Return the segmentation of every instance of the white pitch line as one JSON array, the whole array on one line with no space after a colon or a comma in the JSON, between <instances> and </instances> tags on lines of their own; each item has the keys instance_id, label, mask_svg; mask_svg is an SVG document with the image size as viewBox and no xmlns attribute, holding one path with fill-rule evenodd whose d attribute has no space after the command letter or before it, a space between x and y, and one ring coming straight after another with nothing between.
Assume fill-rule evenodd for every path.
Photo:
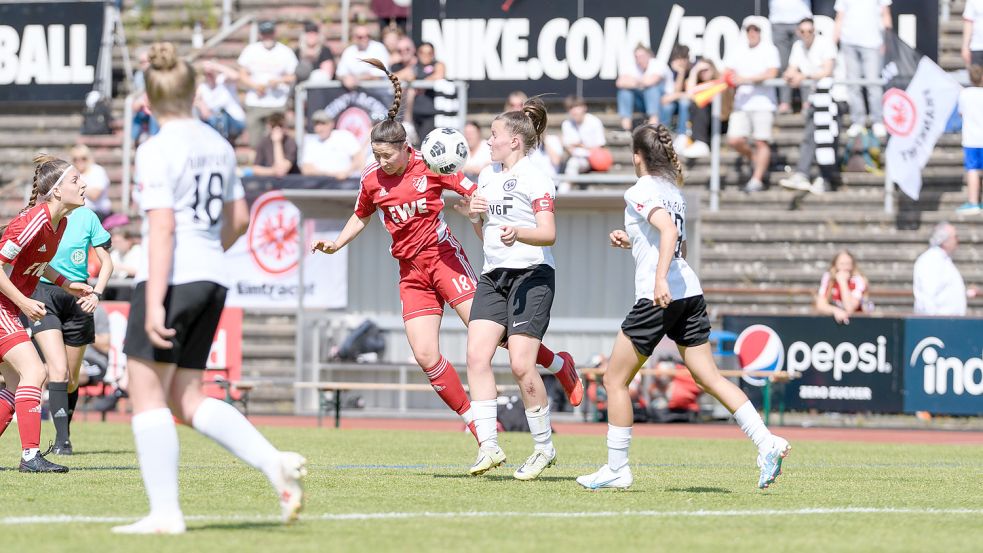
<instances>
[{"instance_id":1,"label":"white pitch line","mask_svg":"<svg viewBox=\"0 0 983 553\"><path fill-rule=\"evenodd\" d=\"M983 515L983 509L888 508L872 507L832 507L820 508L749 510L713 510L667 511L644 510L581 512L521 512L517 511L495 512L482 511L444 512L388 512L366 513L329 513L301 516L304 521L358 521L371 520L485 518L517 517L528 518L601 518L626 517L653 518L689 518L836 515L845 514L885 514L950 515ZM37 515L39 516L0 517L0 524L9 526L39 524L108 523L132 522L137 517L128 516ZM249 521L262 522L277 521L278 517L267 515L193 515L185 517L187 521L214 522Z\"/></svg>"}]
</instances>

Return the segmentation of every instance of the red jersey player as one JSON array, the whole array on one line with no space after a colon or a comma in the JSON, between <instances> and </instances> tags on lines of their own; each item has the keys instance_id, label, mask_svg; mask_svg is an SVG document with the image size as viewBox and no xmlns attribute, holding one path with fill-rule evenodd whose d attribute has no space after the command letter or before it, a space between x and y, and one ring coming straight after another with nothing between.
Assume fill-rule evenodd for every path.
<instances>
[{"instance_id":1,"label":"red jersey player","mask_svg":"<svg viewBox=\"0 0 983 553\"><path fill-rule=\"evenodd\" d=\"M407 144L405 129L397 120L402 92L399 81L377 60L366 61L386 72L393 84L395 97L387 118L373 127L371 134L371 147L376 160L364 170L354 213L335 240L314 242L313 249L332 255L350 242L367 226L372 214L377 211L393 238L391 253L399 262L402 311L408 341L416 359L441 399L463 419L474 432L470 402L454 367L439 353L439 332L444 303L448 303L467 325L476 285L476 276L467 259L463 249L444 221L442 193L445 188L470 197L476 185L462 174L439 175L429 170L421 155ZM582 401L583 389L569 353L555 354L546 347L541 347L536 362L556 374L572 404L577 405Z\"/></svg>"},{"instance_id":2,"label":"red jersey player","mask_svg":"<svg viewBox=\"0 0 983 553\"><path fill-rule=\"evenodd\" d=\"M0 364L6 387L0 391L0 434L5 430L16 411L23 452L19 468L20 472L67 472L68 468L46 460L39 451L41 390L46 376L45 368L19 318L21 312L32 321L39 321L45 314L44 303L30 298L42 276L76 296L83 296L91 292L91 287L84 283L70 283L48 265L55 254L66 227L68 213L82 205L85 186L78 171L68 163L48 155L38 155L34 160L36 166L31 197L27 207L4 228L0 243L0 261L4 270L0 272Z\"/></svg>"}]
</instances>

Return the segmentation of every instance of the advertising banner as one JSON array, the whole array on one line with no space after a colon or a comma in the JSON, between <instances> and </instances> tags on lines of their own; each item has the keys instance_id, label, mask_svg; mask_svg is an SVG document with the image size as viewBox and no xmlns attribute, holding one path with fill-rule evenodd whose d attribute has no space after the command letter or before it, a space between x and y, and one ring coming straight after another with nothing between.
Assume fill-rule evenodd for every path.
<instances>
[{"instance_id":1,"label":"advertising banner","mask_svg":"<svg viewBox=\"0 0 983 553\"><path fill-rule=\"evenodd\" d=\"M906 412L927 411L934 414L977 415L983 414L983 319L944 319L918 318L905 321L904 357L905 389L904 408Z\"/></svg>"},{"instance_id":2,"label":"advertising banner","mask_svg":"<svg viewBox=\"0 0 983 553\"><path fill-rule=\"evenodd\" d=\"M902 320L859 317L852 318L849 325L839 325L830 317L724 316L723 329L739 334L735 348L742 370L788 371L793 378L785 387L785 407L791 410L816 409L822 411L898 413L903 409L903 371L900 358L903 324ZM748 388L760 387L765 382L760 379L745 378L741 386Z\"/></svg>"},{"instance_id":3,"label":"advertising banner","mask_svg":"<svg viewBox=\"0 0 983 553\"><path fill-rule=\"evenodd\" d=\"M0 102L82 102L88 92L94 88L104 23L105 2L99 1L49 2L0 1Z\"/></svg>"}]
</instances>

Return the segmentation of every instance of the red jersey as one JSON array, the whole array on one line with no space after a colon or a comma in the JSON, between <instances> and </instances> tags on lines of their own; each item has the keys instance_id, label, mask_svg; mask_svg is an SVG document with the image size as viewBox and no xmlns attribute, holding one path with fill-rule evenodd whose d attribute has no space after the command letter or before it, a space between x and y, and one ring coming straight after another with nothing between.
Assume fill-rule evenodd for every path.
<instances>
[{"instance_id":1,"label":"red jersey","mask_svg":"<svg viewBox=\"0 0 983 553\"><path fill-rule=\"evenodd\" d=\"M425 163L420 153L410 148L410 159L403 175L387 175L377 162L369 165L362 173L360 189L355 208L355 214L361 218L368 217L378 209L385 226L394 239L391 248L392 257L402 260L412 259L421 251L446 239L450 234L441 212L444 206L442 194L446 188L464 196L472 194L477 186L461 173L450 175L442 175L432 172Z\"/></svg>"},{"instance_id":2,"label":"red jersey","mask_svg":"<svg viewBox=\"0 0 983 553\"><path fill-rule=\"evenodd\" d=\"M33 293L48 264L55 255L60 241L67 227L68 217L63 217L57 229L53 228L50 214L47 204L42 203L19 215L11 221L0 239L0 262L12 265L9 277L18 290L29 298ZM0 295L0 301L5 307L18 310L10 298Z\"/></svg>"}]
</instances>

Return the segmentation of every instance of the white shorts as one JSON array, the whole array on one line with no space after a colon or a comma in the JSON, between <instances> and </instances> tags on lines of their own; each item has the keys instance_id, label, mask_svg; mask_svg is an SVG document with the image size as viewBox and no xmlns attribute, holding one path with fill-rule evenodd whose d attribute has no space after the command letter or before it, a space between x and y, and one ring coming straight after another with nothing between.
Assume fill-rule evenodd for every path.
<instances>
[{"instance_id":1,"label":"white shorts","mask_svg":"<svg viewBox=\"0 0 983 553\"><path fill-rule=\"evenodd\" d=\"M728 138L743 138L752 137L756 140L767 142L772 141L772 131L774 115L771 111L735 111L730 114L727 134Z\"/></svg>"}]
</instances>

